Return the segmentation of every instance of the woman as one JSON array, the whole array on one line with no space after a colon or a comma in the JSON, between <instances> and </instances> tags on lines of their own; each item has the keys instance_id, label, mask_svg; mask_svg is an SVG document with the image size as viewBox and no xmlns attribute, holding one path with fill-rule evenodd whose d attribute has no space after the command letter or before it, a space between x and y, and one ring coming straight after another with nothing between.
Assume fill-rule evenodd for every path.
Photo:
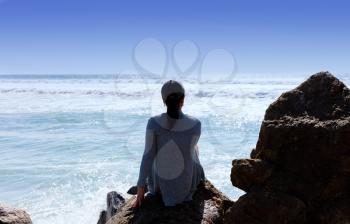
<instances>
[{"instance_id":1,"label":"woman","mask_svg":"<svg viewBox=\"0 0 350 224\"><path fill-rule=\"evenodd\" d=\"M165 206L174 206L185 201L190 201L200 181L205 179L204 172L199 160L197 143L201 133L201 124L199 120L182 113L181 109L184 103L185 91L182 85L178 81L170 80L163 85L161 91L163 101L167 107L167 112L150 118L147 123L145 149L141 162L139 178L137 184L137 196L132 207L140 206L145 194L144 188L147 182L150 195L161 194Z\"/></svg>"}]
</instances>

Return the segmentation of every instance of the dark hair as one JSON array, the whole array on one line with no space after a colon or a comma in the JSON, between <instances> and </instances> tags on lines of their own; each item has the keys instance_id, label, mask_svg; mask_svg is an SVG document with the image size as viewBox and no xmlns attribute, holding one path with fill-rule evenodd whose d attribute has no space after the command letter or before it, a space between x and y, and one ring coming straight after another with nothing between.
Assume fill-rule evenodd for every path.
<instances>
[{"instance_id":1,"label":"dark hair","mask_svg":"<svg viewBox=\"0 0 350 224\"><path fill-rule=\"evenodd\" d=\"M167 107L167 114L171 117L177 119L179 118L180 112L181 111L180 104L181 102L184 98L184 94L182 93L172 93L166 98L165 103Z\"/></svg>"}]
</instances>

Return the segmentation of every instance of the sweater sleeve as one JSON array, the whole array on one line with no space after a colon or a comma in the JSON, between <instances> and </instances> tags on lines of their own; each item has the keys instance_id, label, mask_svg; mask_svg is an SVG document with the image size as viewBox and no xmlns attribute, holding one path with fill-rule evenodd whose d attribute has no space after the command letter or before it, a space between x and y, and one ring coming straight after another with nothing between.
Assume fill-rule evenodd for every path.
<instances>
[{"instance_id":1,"label":"sweater sleeve","mask_svg":"<svg viewBox=\"0 0 350 224\"><path fill-rule=\"evenodd\" d=\"M195 144L194 149L196 150L194 150L196 157L197 155L198 161L199 163L199 152L198 141L201 135L201 123L202 122L198 121L197 128L196 127L194 135L195 137ZM195 161L197 161L196 158Z\"/></svg>"},{"instance_id":2,"label":"sweater sleeve","mask_svg":"<svg viewBox=\"0 0 350 224\"><path fill-rule=\"evenodd\" d=\"M154 121L150 118L147 125L146 131L145 142L145 146L140 167L139 176L137 183L137 187L144 187L146 183L146 179L150 174L155 156L156 154L156 137L154 129L153 124Z\"/></svg>"}]
</instances>

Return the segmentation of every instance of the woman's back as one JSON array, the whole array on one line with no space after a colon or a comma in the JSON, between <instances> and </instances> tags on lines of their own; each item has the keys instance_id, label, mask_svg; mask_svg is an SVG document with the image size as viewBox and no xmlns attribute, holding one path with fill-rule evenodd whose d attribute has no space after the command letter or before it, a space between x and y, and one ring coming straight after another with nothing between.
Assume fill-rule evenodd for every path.
<instances>
[{"instance_id":1,"label":"woman's back","mask_svg":"<svg viewBox=\"0 0 350 224\"><path fill-rule=\"evenodd\" d=\"M162 91L163 100L167 105L168 112L150 118L147 125L146 134L145 150L142 159L139 178L137 184L140 190L144 187L147 182L151 194L161 193L164 202L166 206L172 206L185 201L191 200L194 193L200 180L204 179L204 172L199 160L197 144L201 133L201 122L195 118L182 113L181 108L183 104L184 92L173 92L183 88L178 82L170 81L170 88L166 89L168 94L164 98L163 90L167 83L163 86Z\"/></svg>"},{"instance_id":2,"label":"woman's back","mask_svg":"<svg viewBox=\"0 0 350 224\"><path fill-rule=\"evenodd\" d=\"M204 173L199 161L197 147L197 143L199 139L201 130L201 123L197 119L181 113L179 119L173 119L165 113L150 119L150 128L152 128L154 132L154 140L156 154L152 168L152 176L149 180L150 193L161 192L164 201L166 205L171 205L192 199L192 196L200 180L204 178Z\"/></svg>"}]
</instances>

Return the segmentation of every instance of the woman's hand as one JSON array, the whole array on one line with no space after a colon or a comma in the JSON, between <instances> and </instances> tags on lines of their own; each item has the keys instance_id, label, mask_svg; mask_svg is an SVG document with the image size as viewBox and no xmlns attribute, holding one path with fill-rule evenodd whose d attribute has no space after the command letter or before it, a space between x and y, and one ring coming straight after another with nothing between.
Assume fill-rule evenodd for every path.
<instances>
[{"instance_id":1,"label":"woman's hand","mask_svg":"<svg viewBox=\"0 0 350 224\"><path fill-rule=\"evenodd\" d=\"M144 198L144 196L145 192L144 187L138 187L137 190L137 196L134 202L133 203L132 207L135 208L142 205L141 204L141 203Z\"/></svg>"}]
</instances>

